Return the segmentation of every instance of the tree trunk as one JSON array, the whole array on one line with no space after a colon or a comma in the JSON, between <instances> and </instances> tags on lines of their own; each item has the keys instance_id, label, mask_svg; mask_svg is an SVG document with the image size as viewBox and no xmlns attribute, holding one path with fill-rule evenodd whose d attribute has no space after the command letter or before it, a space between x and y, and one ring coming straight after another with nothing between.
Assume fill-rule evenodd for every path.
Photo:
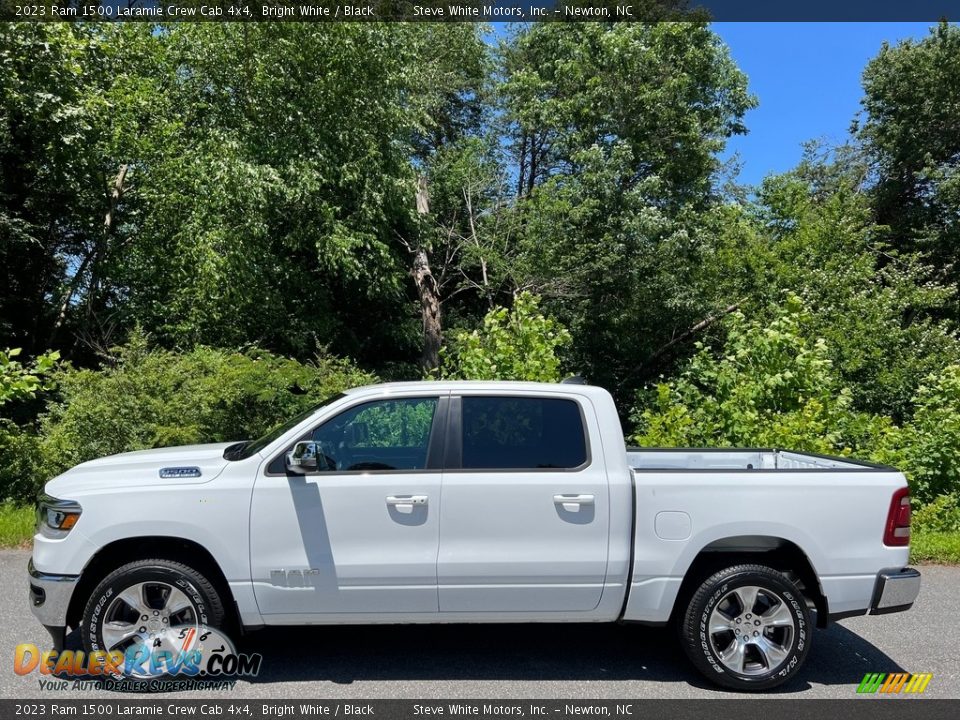
<instances>
[{"instance_id":1,"label":"tree trunk","mask_svg":"<svg viewBox=\"0 0 960 720\"><path fill-rule=\"evenodd\" d=\"M93 256L93 251L84 257L73 278L71 279L59 305L56 318L48 339L47 345L52 346L60 329L66 320L67 313L71 302L77 290L89 264Z\"/></svg>"},{"instance_id":2,"label":"tree trunk","mask_svg":"<svg viewBox=\"0 0 960 720\"><path fill-rule=\"evenodd\" d=\"M412 273L419 297L423 327L423 346L421 358L422 369L426 372L436 369L439 365L439 353L442 337L440 303L438 287L430 269L428 256L425 250L421 247L415 250Z\"/></svg>"},{"instance_id":3,"label":"tree trunk","mask_svg":"<svg viewBox=\"0 0 960 720\"><path fill-rule=\"evenodd\" d=\"M536 180L536 175L538 171L539 149L539 144L536 140L536 135L531 140L531 145L527 178L526 197L532 195Z\"/></svg>"},{"instance_id":4,"label":"tree trunk","mask_svg":"<svg viewBox=\"0 0 960 720\"><path fill-rule=\"evenodd\" d=\"M96 268L102 249L106 244L113 229L114 213L124 191L124 184L129 165L123 163L119 168L112 187L107 197L107 210L104 217L103 230L103 235L101 239L82 260L62 297L58 307L57 315L49 336L48 345L52 346L61 327L65 323L70 304L82 282L88 266L93 266L93 273L91 279L90 292L94 292L94 284L98 282ZM90 300L88 296L88 313L90 310Z\"/></svg>"},{"instance_id":5,"label":"tree trunk","mask_svg":"<svg viewBox=\"0 0 960 720\"><path fill-rule=\"evenodd\" d=\"M87 297L87 314L89 318L93 313L93 305L100 281L101 264L107 253L110 236L114 228L114 214L125 189L124 185L128 167L127 163L120 165L111 190L108 196L108 204L104 219L102 241L94 250L91 266L91 277Z\"/></svg>"},{"instance_id":6,"label":"tree trunk","mask_svg":"<svg viewBox=\"0 0 960 720\"><path fill-rule=\"evenodd\" d=\"M435 369L440 365L439 353L442 339L442 330L439 288L430 268L429 255L423 243L418 243L413 251L413 260L411 272L418 293L421 309L423 333L423 345L421 359L421 367L426 373ZM422 217L429 213L429 196L426 176L420 176L417 183L416 200L417 213Z\"/></svg>"},{"instance_id":7,"label":"tree trunk","mask_svg":"<svg viewBox=\"0 0 960 720\"><path fill-rule=\"evenodd\" d=\"M527 134L525 131L521 137L521 141L519 153L519 167L517 187L516 193L518 198L524 197L524 190L526 182L527 160L527 149L528 139Z\"/></svg>"},{"instance_id":8,"label":"tree trunk","mask_svg":"<svg viewBox=\"0 0 960 720\"><path fill-rule=\"evenodd\" d=\"M482 252L475 222L475 216L471 193L465 188L464 195L467 211L467 216L470 228L470 238L476 246L479 252L479 256L481 271L481 279L482 289L490 310L494 309L494 302L489 281L487 260Z\"/></svg>"},{"instance_id":9,"label":"tree trunk","mask_svg":"<svg viewBox=\"0 0 960 720\"><path fill-rule=\"evenodd\" d=\"M113 214L119 201L123 196L125 179L128 169L128 164L120 164L113 186L108 199L108 209L104 219L104 235L107 236L111 233L113 226Z\"/></svg>"}]
</instances>

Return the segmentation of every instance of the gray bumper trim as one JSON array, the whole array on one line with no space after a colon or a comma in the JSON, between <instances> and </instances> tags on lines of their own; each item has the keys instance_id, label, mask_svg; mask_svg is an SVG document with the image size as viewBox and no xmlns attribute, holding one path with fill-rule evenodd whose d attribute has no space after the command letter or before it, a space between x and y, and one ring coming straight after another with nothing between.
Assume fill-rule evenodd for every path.
<instances>
[{"instance_id":1,"label":"gray bumper trim","mask_svg":"<svg viewBox=\"0 0 960 720\"><path fill-rule=\"evenodd\" d=\"M914 568L903 568L881 571L878 576L871 605L871 614L881 614L897 612L907 610L912 606L919 594L921 581L921 574Z\"/></svg>"},{"instance_id":2,"label":"gray bumper trim","mask_svg":"<svg viewBox=\"0 0 960 720\"><path fill-rule=\"evenodd\" d=\"M67 613L72 596L80 576L47 574L36 570L31 557L28 564L30 605L33 613L44 626L51 627L62 627L66 626Z\"/></svg>"}]
</instances>

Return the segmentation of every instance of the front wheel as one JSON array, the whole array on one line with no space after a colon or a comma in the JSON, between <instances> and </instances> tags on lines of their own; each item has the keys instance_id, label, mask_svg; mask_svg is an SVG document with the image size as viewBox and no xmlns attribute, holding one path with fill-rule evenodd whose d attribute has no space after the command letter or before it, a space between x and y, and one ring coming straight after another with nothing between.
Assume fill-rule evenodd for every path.
<instances>
[{"instance_id":1,"label":"front wheel","mask_svg":"<svg viewBox=\"0 0 960 720\"><path fill-rule=\"evenodd\" d=\"M202 633L207 627L218 628L223 625L224 613L222 601L214 585L200 572L182 563L164 559L151 559L128 563L112 572L101 581L90 597L83 612L81 633L85 650L127 653L143 648L149 650L166 650L174 654L181 649L175 628L184 636L191 628ZM134 677L148 677L153 675L145 663L138 662L136 667L129 666L125 672Z\"/></svg>"},{"instance_id":2,"label":"front wheel","mask_svg":"<svg viewBox=\"0 0 960 720\"><path fill-rule=\"evenodd\" d=\"M691 598L682 622L681 635L685 651L697 669L713 682L726 688L749 691L769 689L787 681L797 673L809 651L811 626L808 608L797 586L782 573L762 565L740 565L719 571L704 581Z\"/></svg>"}]
</instances>

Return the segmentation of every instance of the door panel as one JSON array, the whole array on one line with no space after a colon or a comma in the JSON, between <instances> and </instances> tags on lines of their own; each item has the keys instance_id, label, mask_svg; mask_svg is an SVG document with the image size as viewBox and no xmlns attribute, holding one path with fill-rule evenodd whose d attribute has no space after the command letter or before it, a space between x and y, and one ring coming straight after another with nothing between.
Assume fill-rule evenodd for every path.
<instances>
[{"instance_id":1,"label":"door panel","mask_svg":"<svg viewBox=\"0 0 960 720\"><path fill-rule=\"evenodd\" d=\"M264 463L254 489L251 513L251 567L257 603L263 615L302 616L305 621L318 614L343 613L395 613L438 612L436 561L439 539L440 469L426 469L433 418L441 419L446 413L437 410L438 398L395 398L348 409L307 435L322 446L338 469L307 474L268 472L275 464ZM436 443L443 433L433 433Z\"/></svg>"},{"instance_id":2,"label":"door panel","mask_svg":"<svg viewBox=\"0 0 960 720\"><path fill-rule=\"evenodd\" d=\"M502 404L496 399L464 396L460 422L451 423L460 436L462 465L485 465L484 470L449 470L444 473L438 575L441 612L522 612L587 611L598 606L606 573L609 521L609 504L606 472L600 459L591 459L582 424L587 421L574 401L549 401L538 406L525 399L512 398ZM596 428L587 428L596 438ZM529 466L510 469L508 465Z\"/></svg>"}]
</instances>

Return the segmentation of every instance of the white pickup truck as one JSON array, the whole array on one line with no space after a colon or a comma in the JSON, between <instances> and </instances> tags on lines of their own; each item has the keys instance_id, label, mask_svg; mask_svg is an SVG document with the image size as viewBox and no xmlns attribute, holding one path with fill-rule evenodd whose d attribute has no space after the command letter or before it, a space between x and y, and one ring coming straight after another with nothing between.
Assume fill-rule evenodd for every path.
<instances>
[{"instance_id":1,"label":"white pickup truck","mask_svg":"<svg viewBox=\"0 0 960 720\"><path fill-rule=\"evenodd\" d=\"M812 643L812 616L820 628L831 618L907 610L919 594L920 574L907 566L910 517L908 486L900 471L863 462L768 449L718 450L627 449L613 400L605 390L587 385L498 382L414 382L361 387L332 398L257 440L131 452L83 463L52 480L45 486L29 570L30 600L34 613L61 647L68 627L79 629L85 649L111 651L150 641L166 624L196 624L241 631L272 625L399 623L622 622L678 625L682 644L696 668L719 685L744 690L772 688L797 674Z\"/></svg>"}]
</instances>

